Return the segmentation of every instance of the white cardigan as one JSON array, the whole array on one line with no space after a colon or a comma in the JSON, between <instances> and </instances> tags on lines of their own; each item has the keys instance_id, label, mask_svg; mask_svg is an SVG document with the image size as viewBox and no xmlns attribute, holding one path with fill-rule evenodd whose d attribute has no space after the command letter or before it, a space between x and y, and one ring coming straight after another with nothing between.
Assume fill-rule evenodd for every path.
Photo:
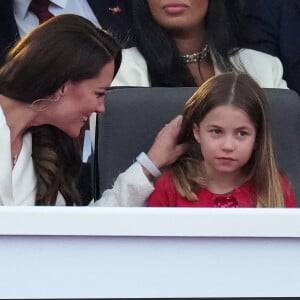
<instances>
[{"instance_id":1,"label":"white cardigan","mask_svg":"<svg viewBox=\"0 0 300 300\"><path fill-rule=\"evenodd\" d=\"M0 158L0 205L22 206L34 206L36 195L36 176L31 155L32 155L32 138L31 133L26 133L23 137L23 144L17 162L13 169L11 163L11 152L10 131L6 121L5 116L0 105L0 147L1 151ZM137 163L135 163L118 177L112 189L107 190L103 193L102 198L90 204L90 206L144 206L148 197L152 192L154 188L143 172L141 166ZM56 205L65 205L65 201L59 192Z\"/></svg>"},{"instance_id":2,"label":"white cardigan","mask_svg":"<svg viewBox=\"0 0 300 300\"><path fill-rule=\"evenodd\" d=\"M281 62L278 58L259 51L248 49L241 49L234 55L230 59L234 66L241 71L245 71L263 88L287 88L286 82L282 79L283 73L283 68ZM122 50L122 61L120 68L113 81L111 86L136 86L147 87L151 86L148 75L148 71L146 62L142 55L136 47L125 49ZM215 74L223 73L218 68L214 59L212 57Z\"/></svg>"}]
</instances>

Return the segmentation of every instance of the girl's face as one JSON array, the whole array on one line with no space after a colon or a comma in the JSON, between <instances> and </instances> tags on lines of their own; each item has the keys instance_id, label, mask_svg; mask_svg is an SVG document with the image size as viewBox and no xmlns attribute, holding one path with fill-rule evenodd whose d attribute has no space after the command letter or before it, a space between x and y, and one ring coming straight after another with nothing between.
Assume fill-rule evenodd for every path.
<instances>
[{"instance_id":1,"label":"girl's face","mask_svg":"<svg viewBox=\"0 0 300 300\"><path fill-rule=\"evenodd\" d=\"M199 27L204 21L207 12L208 4L208 0L148 0L148 4L152 15L155 21L162 27L169 31L179 32L184 32L192 30Z\"/></svg>"},{"instance_id":2,"label":"girl's face","mask_svg":"<svg viewBox=\"0 0 300 300\"><path fill-rule=\"evenodd\" d=\"M109 87L113 78L114 70L114 61L111 61L103 67L95 78L89 79L76 83L69 81L64 86L61 93L61 99L52 105L51 106L52 110L51 115L51 124L59 128L71 137L77 137L79 134L81 129L86 123L93 112L102 113L105 111L104 98L106 91Z\"/></svg>"},{"instance_id":3,"label":"girl's face","mask_svg":"<svg viewBox=\"0 0 300 300\"><path fill-rule=\"evenodd\" d=\"M239 174L242 168L249 160L254 150L256 137L256 129L246 112L232 105L221 105L211 110L199 124L194 124L193 131L196 141L200 144L202 153L204 160L204 165L208 176L231 174Z\"/></svg>"}]
</instances>

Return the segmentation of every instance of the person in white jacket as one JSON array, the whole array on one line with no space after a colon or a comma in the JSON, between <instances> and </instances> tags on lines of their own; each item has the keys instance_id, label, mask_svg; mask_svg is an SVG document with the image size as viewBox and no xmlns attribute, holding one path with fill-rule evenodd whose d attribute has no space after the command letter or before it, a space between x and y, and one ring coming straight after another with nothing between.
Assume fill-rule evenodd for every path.
<instances>
[{"instance_id":1,"label":"person in white jacket","mask_svg":"<svg viewBox=\"0 0 300 300\"><path fill-rule=\"evenodd\" d=\"M104 96L118 67L121 53L118 43L106 32L98 28L86 19L77 15L67 14L54 17L38 27L19 41L9 53L4 64L0 69L0 205L82 205L81 200L75 183L80 163L79 151L76 139L92 113L104 113ZM139 163L135 163L117 179L113 188L105 192L93 205L104 206L142 206L147 198L153 190L152 179L159 174L159 169L175 161L186 149L186 145L177 145L176 140L182 118L178 116L161 130L149 151Z\"/></svg>"},{"instance_id":2,"label":"person in white jacket","mask_svg":"<svg viewBox=\"0 0 300 300\"><path fill-rule=\"evenodd\" d=\"M287 84L283 79L283 70L281 62L278 58L259 51L243 48L242 26L243 22L240 7L240 0L200 0L176 1L154 0L132 0L131 5L132 29L135 40L136 46L123 50L121 66L111 85L116 86L201 86L204 81L217 74L230 71L242 72L247 73L263 88L287 88Z\"/></svg>"},{"instance_id":3,"label":"person in white jacket","mask_svg":"<svg viewBox=\"0 0 300 300\"><path fill-rule=\"evenodd\" d=\"M122 61L119 69L112 82L112 86L148 87L155 86L162 87L199 86L214 75L230 71L246 73L252 77L262 88L288 88L286 82L283 78L283 68L280 59L263 52L242 48L243 43L242 30L243 23L240 5L240 0L189 0L185 1L147 0L132 0L130 11L132 22L132 32L136 46L122 50ZM92 141L94 145L95 123L96 117L93 113L90 119L90 128Z\"/></svg>"},{"instance_id":4,"label":"person in white jacket","mask_svg":"<svg viewBox=\"0 0 300 300\"><path fill-rule=\"evenodd\" d=\"M177 1L161 0L132 0L130 8L132 23L132 34L137 46L122 50L122 61L119 69L112 82L112 86L149 87L164 87L199 86L214 75L230 71L248 73L262 88L288 88L283 76L283 70L281 62L278 58L259 51L243 48L242 25L242 16L240 6L240 0L181 0ZM93 113L90 119L90 127L92 142L94 146L95 125L96 117Z\"/></svg>"}]
</instances>

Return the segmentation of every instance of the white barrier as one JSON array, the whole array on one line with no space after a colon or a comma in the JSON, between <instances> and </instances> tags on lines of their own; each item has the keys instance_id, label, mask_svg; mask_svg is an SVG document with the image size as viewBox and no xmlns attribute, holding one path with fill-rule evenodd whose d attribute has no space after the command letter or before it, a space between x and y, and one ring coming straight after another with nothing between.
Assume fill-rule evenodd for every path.
<instances>
[{"instance_id":1,"label":"white barrier","mask_svg":"<svg viewBox=\"0 0 300 300\"><path fill-rule=\"evenodd\" d=\"M300 209L244 209L162 208L118 208L66 207L0 207L0 298L10 299L47 298L123 298L236 297L300 297Z\"/></svg>"}]
</instances>

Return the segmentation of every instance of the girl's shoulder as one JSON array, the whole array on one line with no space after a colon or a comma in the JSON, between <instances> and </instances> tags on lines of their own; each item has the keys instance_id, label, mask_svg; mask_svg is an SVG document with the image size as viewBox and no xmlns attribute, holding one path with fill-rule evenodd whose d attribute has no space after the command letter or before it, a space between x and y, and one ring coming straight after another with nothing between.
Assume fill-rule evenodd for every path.
<instances>
[{"instance_id":1,"label":"girl's shoulder","mask_svg":"<svg viewBox=\"0 0 300 300\"><path fill-rule=\"evenodd\" d=\"M173 178L172 172L168 170L168 171L163 172L163 173L156 181L156 185L159 184L164 184L168 183L169 184L173 184L173 180L172 176Z\"/></svg>"},{"instance_id":2,"label":"girl's shoulder","mask_svg":"<svg viewBox=\"0 0 300 300\"><path fill-rule=\"evenodd\" d=\"M297 207L297 204L294 195L292 185L286 176L282 173L280 173L280 177L282 188L285 203L285 207Z\"/></svg>"},{"instance_id":3,"label":"girl's shoulder","mask_svg":"<svg viewBox=\"0 0 300 300\"><path fill-rule=\"evenodd\" d=\"M279 176L280 175L281 186L282 184L283 189L290 188L291 188L291 184L289 180L285 174L281 172L280 172Z\"/></svg>"},{"instance_id":4,"label":"girl's shoulder","mask_svg":"<svg viewBox=\"0 0 300 300\"><path fill-rule=\"evenodd\" d=\"M173 179L173 174L171 170L168 170L164 172L163 173L156 181L155 184L155 189L168 191L169 193L173 193L177 194L177 190Z\"/></svg>"}]
</instances>

